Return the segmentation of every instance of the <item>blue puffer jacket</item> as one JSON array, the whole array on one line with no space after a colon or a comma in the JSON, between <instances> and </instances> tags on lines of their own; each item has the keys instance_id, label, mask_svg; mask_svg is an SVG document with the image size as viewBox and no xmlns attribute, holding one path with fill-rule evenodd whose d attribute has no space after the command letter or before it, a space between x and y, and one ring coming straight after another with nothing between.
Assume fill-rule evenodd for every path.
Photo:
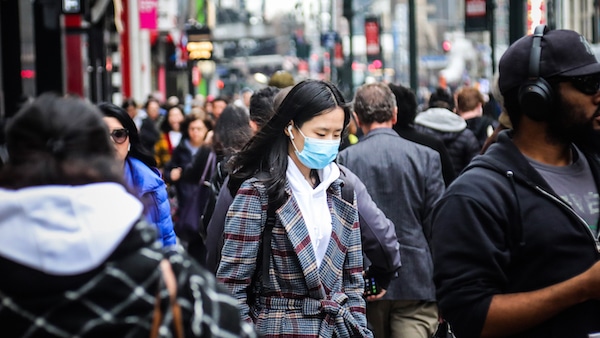
<instances>
[{"instance_id":1,"label":"blue puffer jacket","mask_svg":"<svg viewBox=\"0 0 600 338\"><path fill-rule=\"evenodd\" d=\"M172 219L170 213L170 206L166 189L166 185L162 179L159 171L155 168L150 168L136 158L127 157L124 170L124 178L129 187L133 189L146 206L146 215L151 223L156 224L159 234L159 239L161 239L164 247L172 246L176 244L176 236L173 229Z\"/></svg>"}]
</instances>

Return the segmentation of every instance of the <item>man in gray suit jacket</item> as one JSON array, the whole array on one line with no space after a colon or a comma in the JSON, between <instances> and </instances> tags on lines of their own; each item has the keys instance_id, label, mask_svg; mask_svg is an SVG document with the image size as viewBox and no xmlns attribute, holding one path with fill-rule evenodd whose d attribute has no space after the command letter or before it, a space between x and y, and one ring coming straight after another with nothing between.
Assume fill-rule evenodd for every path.
<instances>
[{"instance_id":1,"label":"man in gray suit jacket","mask_svg":"<svg viewBox=\"0 0 600 338\"><path fill-rule=\"evenodd\" d=\"M387 85L380 83L364 85L357 90L354 102L354 109L359 125L366 136L359 142L339 153L338 162L346 166L359 177L378 206L395 225L402 258L402 266L397 279L392 280L385 296L380 300L369 302L367 306L367 317L376 338L381 337L416 337L429 338L435 333L438 325L438 312L435 300L435 288L432 277L433 273L433 265L428 240L430 233L430 216L434 204L444 192L445 187L441 171L440 155L432 149L401 138L392 128L397 119L397 111L395 97Z\"/></svg>"}]
</instances>

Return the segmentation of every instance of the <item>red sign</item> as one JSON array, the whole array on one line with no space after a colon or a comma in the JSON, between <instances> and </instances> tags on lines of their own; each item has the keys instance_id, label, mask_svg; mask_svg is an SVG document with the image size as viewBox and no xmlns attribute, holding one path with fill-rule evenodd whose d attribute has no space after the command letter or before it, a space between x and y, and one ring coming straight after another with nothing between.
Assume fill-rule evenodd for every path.
<instances>
[{"instance_id":1,"label":"red sign","mask_svg":"<svg viewBox=\"0 0 600 338\"><path fill-rule=\"evenodd\" d=\"M368 18L365 21L365 30L366 48L366 52L367 56L378 56L380 52L380 31L378 19Z\"/></svg>"},{"instance_id":2,"label":"red sign","mask_svg":"<svg viewBox=\"0 0 600 338\"><path fill-rule=\"evenodd\" d=\"M342 67L344 63L343 47L342 43L338 41L338 42L335 43L334 50L334 65L337 67Z\"/></svg>"},{"instance_id":3,"label":"red sign","mask_svg":"<svg viewBox=\"0 0 600 338\"><path fill-rule=\"evenodd\" d=\"M487 0L465 0L465 32L472 32L489 30L490 29L487 17Z\"/></svg>"},{"instance_id":4,"label":"red sign","mask_svg":"<svg viewBox=\"0 0 600 338\"><path fill-rule=\"evenodd\" d=\"M466 17L474 17L485 16L486 14L486 0L466 0L465 7L465 13Z\"/></svg>"},{"instance_id":5,"label":"red sign","mask_svg":"<svg viewBox=\"0 0 600 338\"><path fill-rule=\"evenodd\" d=\"M157 27L157 22L158 10L157 12L158 4L158 0L138 0L139 18L140 25L140 29L148 29L155 30Z\"/></svg>"},{"instance_id":6,"label":"red sign","mask_svg":"<svg viewBox=\"0 0 600 338\"><path fill-rule=\"evenodd\" d=\"M193 66L195 67L192 67L192 84L197 87L201 80L201 74L199 69L197 66Z\"/></svg>"}]
</instances>

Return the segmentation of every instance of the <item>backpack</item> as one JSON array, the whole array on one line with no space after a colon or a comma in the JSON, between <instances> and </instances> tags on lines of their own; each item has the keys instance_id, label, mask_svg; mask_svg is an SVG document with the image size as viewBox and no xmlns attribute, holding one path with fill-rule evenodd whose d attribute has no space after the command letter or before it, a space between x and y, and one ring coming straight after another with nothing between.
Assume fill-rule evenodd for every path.
<instances>
[{"instance_id":1,"label":"backpack","mask_svg":"<svg viewBox=\"0 0 600 338\"><path fill-rule=\"evenodd\" d=\"M204 229L204 233L206 234L207 228L214 211L214 210L218 197L220 191L228 174L224 168L225 162L225 158L217 163L213 174L208 182L207 181L209 187L206 198L206 201L201 218L201 225Z\"/></svg>"}]
</instances>

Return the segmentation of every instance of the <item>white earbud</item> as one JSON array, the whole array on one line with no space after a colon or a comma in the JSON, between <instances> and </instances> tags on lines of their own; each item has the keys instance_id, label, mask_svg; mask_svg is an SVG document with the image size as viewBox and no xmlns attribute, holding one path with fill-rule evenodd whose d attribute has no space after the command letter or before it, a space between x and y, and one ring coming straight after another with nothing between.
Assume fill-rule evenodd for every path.
<instances>
[{"instance_id":1,"label":"white earbud","mask_svg":"<svg viewBox=\"0 0 600 338\"><path fill-rule=\"evenodd\" d=\"M128 144L128 153L130 151L131 145L132 144Z\"/></svg>"},{"instance_id":2,"label":"white earbud","mask_svg":"<svg viewBox=\"0 0 600 338\"><path fill-rule=\"evenodd\" d=\"M294 140L294 136L292 132L292 127L293 129L292 125L288 125L288 129L287 127L289 134L289 136L291 140Z\"/></svg>"}]
</instances>

